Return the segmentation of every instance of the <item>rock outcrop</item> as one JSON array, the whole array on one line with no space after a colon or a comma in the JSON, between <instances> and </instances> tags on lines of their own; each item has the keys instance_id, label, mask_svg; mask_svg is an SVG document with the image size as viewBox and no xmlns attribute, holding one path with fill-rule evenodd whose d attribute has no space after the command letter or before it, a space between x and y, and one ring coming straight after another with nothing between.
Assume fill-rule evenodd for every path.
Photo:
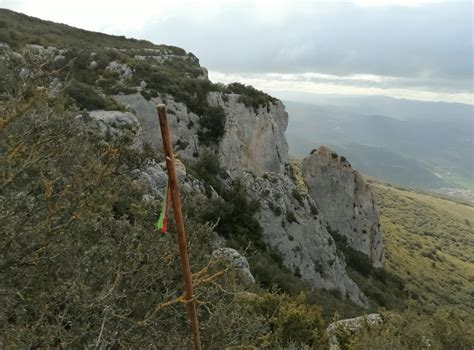
<instances>
[{"instance_id":1,"label":"rock outcrop","mask_svg":"<svg viewBox=\"0 0 474 350\"><path fill-rule=\"evenodd\" d=\"M297 276L308 282L316 288L339 291L342 297L347 298L359 306L367 307L367 299L357 286L348 276L345 270L345 262L338 257L334 240L324 226L320 212L313 200L301 191L289 177L283 174L265 173L261 178L245 171L241 179L251 197L260 201L261 207L257 217L263 229L263 238L267 245L279 252L285 266Z\"/></svg>"},{"instance_id":2,"label":"rock outcrop","mask_svg":"<svg viewBox=\"0 0 474 350\"><path fill-rule=\"evenodd\" d=\"M214 91L207 94L207 103L213 107L221 106L225 114L225 132L215 150L222 166L228 175L228 184L239 177L250 195L262 204L257 217L263 229L263 240L279 252L285 265L296 275L318 288L339 291L342 296L363 307L367 307L367 298L346 273L344 258L337 254L335 241L331 234L335 232L346 237L351 247L370 256L375 266L381 266L383 259L383 250L377 216L372 197L361 176L342 158L325 149L314 153L306 159L297 182L292 175L285 132L288 122L288 116L282 102L270 99L258 108L245 105L238 94ZM157 104L166 103L172 144L179 158L188 161L197 159L202 149L199 141L200 117L194 113L183 103L168 94L159 93L158 97L147 99L139 93L113 96L116 100L127 108L129 112L105 111L93 111L89 113L105 139L113 138L124 132L136 133L141 143L146 142L156 149L163 148L156 109ZM165 165L154 164L133 174L137 180L144 181L149 189L150 199L162 197L166 184ZM204 185L184 171L179 174L184 191L206 193ZM133 74L126 65L113 62L107 68L116 71L125 81ZM147 84L142 81L137 89L145 89ZM204 73L201 79L207 79Z\"/></svg>"},{"instance_id":3,"label":"rock outcrop","mask_svg":"<svg viewBox=\"0 0 474 350\"><path fill-rule=\"evenodd\" d=\"M126 64L120 63L112 60L106 68L106 70L111 72L116 73L119 75L119 79L122 80L131 79L133 75L133 73L130 67ZM92 63L96 61L92 61L91 64L91 68L94 68Z\"/></svg>"},{"instance_id":4,"label":"rock outcrop","mask_svg":"<svg viewBox=\"0 0 474 350\"><path fill-rule=\"evenodd\" d=\"M370 314L354 318L342 320L331 323L326 330L326 334L329 340L329 350L340 350L341 348L340 344L337 337L337 331L340 330L346 334L350 335L354 335L359 332L365 327L374 327L379 325L383 323L383 320L380 314Z\"/></svg>"},{"instance_id":5,"label":"rock outcrop","mask_svg":"<svg viewBox=\"0 0 474 350\"><path fill-rule=\"evenodd\" d=\"M374 267L381 267L384 259L384 251L378 214L372 193L360 173L353 169L347 160L325 147L320 147L303 160L303 175L311 197L322 211L323 223L330 232L346 237L348 246L367 255L371 260Z\"/></svg>"},{"instance_id":6,"label":"rock outcrop","mask_svg":"<svg viewBox=\"0 0 474 350\"><path fill-rule=\"evenodd\" d=\"M261 107L256 110L239 102L239 95L216 92L211 92L208 97L210 105L223 107L226 115L225 133L218 147L218 155L222 166L232 174L238 176L245 170L251 171L257 175L261 175L266 172L283 173L289 162L288 153L288 145L284 134L288 121L288 116L282 102L269 103L267 107ZM136 116L141 125L141 139L148 142L156 148L161 149L162 144L156 110L156 104L161 103L166 103L169 119L169 126L171 130L172 143L177 153L184 159L193 159L198 155L200 148L197 134L199 129L199 116L189 111L183 103L177 102L170 96L154 98L147 100L140 94L114 96L118 101L135 111Z\"/></svg>"},{"instance_id":7,"label":"rock outcrop","mask_svg":"<svg viewBox=\"0 0 474 350\"><path fill-rule=\"evenodd\" d=\"M245 286L249 286L255 283L255 279L251 272L247 259L234 249L227 247L219 248L213 251L212 254L213 257L225 260L237 271L238 271L242 281Z\"/></svg>"},{"instance_id":8,"label":"rock outcrop","mask_svg":"<svg viewBox=\"0 0 474 350\"><path fill-rule=\"evenodd\" d=\"M256 110L239 102L239 95L211 92L208 97L209 104L213 106L221 106L226 113L225 133L217 149L217 154L223 167L232 179L240 178L245 186L250 196L260 201L262 205L257 217L263 229L264 241L280 253L284 263L293 273L318 288L339 291L342 296L363 307L367 307L367 298L347 275L344 260L338 256L333 238L328 232L326 219L320 204L302 191L289 176L289 163L288 147L284 133L288 122L288 116L281 102L271 103ZM134 111L140 123L140 138L161 150L161 139L156 111L156 104L166 102L173 145L178 155L183 159L195 159L201 149L198 139L199 117L188 110L184 104L175 101L172 96L159 97L147 100L139 94L115 96L119 101Z\"/></svg>"},{"instance_id":9,"label":"rock outcrop","mask_svg":"<svg viewBox=\"0 0 474 350\"><path fill-rule=\"evenodd\" d=\"M231 94L224 95L220 93L210 93L208 98L211 105L223 107L226 114L225 134L219 145L219 156L221 163L225 169L234 174L239 175L245 170L252 171L255 175L260 176L267 172L282 173L289 162L288 153L288 145L284 134L288 123L288 115L283 104L279 101L272 103L268 103L266 107L252 108L239 103L239 95Z\"/></svg>"},{"instance_id":10,"label":"rock outcrop","mask_svg":"<svg viewBox=\"0 0 474 350\"><path fill-rule=\"evenodd\" d=\"M165 193L168 181L168 177L166 169L166 163L162 163L149 165L149 166L142 169L137 169L132 175L137 181L141 181L146 185L147 191L147 195L156 198L163 198ZM198 193L202 194L206 193L205 185L199 180L188 174L184 166L178 165L183 163L176 159L176 171L181 190L187 193Z\"/></svg>"},{"instance_id":11,"label":"rock outcrop","mask_svg":"<svg viewBox=\"0 0 474 350\"><path fill-rule=\"evenodd\" d=\"M149 143L153 147L157 149L162 149L162 141L157 114L156 105L162 103L166 103L168 114L168 122L171 132L171 138L172 144L176 152L184 159L191 159L198 155L199 147L198 137L197 135L199 124L199 117L192 112L188 112L187 107L183 103L177 102L172 97L168 95L164 98L153 98L149 100L145 99L140 93L134 94L114 96L118 101L135 112L135 115L141 125L140 136L141 141Z\"/></svg>"},{"instance_id":12,"label":"rock outcrop","mask_svg":"<svg viewBox=\"0 0 474 350\"><path fill-rule=\"evenodd\" d=\"M95 123L95 127L98 129L102 137L106 140L114 139L119 137L123 137L126 133L129 133L133 139L140 129L140 124L134 114L130 112L108 111L99 110L97 111L92 111L88 112L89 115Z\"/></svg>"}]
</instances>

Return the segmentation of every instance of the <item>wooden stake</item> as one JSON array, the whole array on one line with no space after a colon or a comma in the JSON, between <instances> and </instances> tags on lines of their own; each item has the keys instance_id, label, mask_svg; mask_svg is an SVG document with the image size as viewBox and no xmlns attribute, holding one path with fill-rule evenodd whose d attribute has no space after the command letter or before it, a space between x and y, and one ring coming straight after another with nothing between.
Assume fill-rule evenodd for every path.
<instances>
[{"instance_id":1,"label":"wooden stake","mask_svg":"<svg viewBox=\"0 0 474 350\"><path fill-rule=\"evenodd\" d=\"M179 246L185 291L185 298L187 302L188 312L195 350L200 350L201 346L200 335L196 307L196 303L193 297L192 282L192 277L190 269L189 258L187 248L187 244L182 214L176 173L174 156L172 148L170 134L167 121L166 105L160 103L157 107L161 132L165 154L169 179L170 189L172 196L174 216L175 220Z\"/></svg>"}]
</instances>

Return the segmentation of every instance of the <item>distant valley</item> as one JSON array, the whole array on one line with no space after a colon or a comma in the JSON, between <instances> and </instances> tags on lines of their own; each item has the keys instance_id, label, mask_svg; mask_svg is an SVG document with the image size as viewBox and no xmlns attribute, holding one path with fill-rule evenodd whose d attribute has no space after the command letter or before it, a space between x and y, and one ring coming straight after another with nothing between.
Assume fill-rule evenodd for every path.
<instances>
[{"instance_id":1,"label":"distant valley","mask_svg":"<svg viewBox=\"0 0 474 350\"><path fill-rule=\"evenodd\" d=\"M469 105L413 101L382 97L341 97L329 96L314 99L312 104L289 101L284 101L290 116L287 136L291 153L297 156L304 156L308 149L315 148L323 144L328 146L349 159L354 167L369 175L396 184L444 193L473 202L474 179L473 138L473 107Z\"/></svg>"}]
</instances>

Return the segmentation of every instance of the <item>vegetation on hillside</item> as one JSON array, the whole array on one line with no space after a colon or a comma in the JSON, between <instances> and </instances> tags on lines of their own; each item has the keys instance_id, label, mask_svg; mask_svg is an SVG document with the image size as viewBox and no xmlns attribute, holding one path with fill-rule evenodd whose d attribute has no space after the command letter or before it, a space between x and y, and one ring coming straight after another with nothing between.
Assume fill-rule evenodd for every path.
<instances>
[{"instance_id":1,"label":"vegetation on hillside","mask_svg":"<svg viewBox=\"0 0 474 350\"><path fill-rule=\"evenodd\" d=\"M200 129L198 135L200 143L206 146L217 145L224 134L225 114L223 106L209 104L208 94L215 91L224 94L239 94L239 101L248 107L256 109L263 107L268 108L268 104L278 100L252 87L237 83L226 86L215 84L202 77L203 71L197 58L191 53L186 53L183 49L171 46L157 45L144 41L86 31L60 24L41 20L7 10L0 10L0 42L5 42L15 49L22 50L26 44L41 45L46 48L52 46L66 51L61 55L50 59L48 66L53 74L65 83L64 93L73 98L78 106L87 110L102 109L108 110L121 108L109 96L122 93L126 94L139 92L148 99L169 94L178 102L183 102L189 110L200 117ZM121 77L119 72L107 68L111 62L128 67L133 72L130 77ZM145 84L146 88L138 88L141 84ZM170 54L174 59L167 59Z\"/></svg>"},{"instance_id":2,"label":"vegetation on hillside","mask_svg":"<svg viewBox=\"0 0 474 350\"><path fill-rule=\"evenodd\" d=\"M328 228L328 230L336 242L336 246L339 253L343 255L347 264L347 270L349 275L360 287L363 292L369 299L370 309L374 311L381 307L393 310L398 309L404 309L406 305L407 294L404 281L398 276L388 271L385 267L379 268L374 268L371 261L366 255L356 251L347 245L347 238L342 236Z\"/></svg>"},{"instance_id":3,"label":"vegetation on hillside","mask_svg":"<svg viewBox=\"0 0 474 350\"><path fill-rule=\"evenodd\" d=\"M102 48L107 47L114 48L134 48L138 49L164 47L178 53L184 53L184 50L176 47L160 45L156 45L144 40L128 39L123 36L116 36L83 30L65 25L39 19L5 9L1 9L0 14L0 41L5 42L15 48L20 48L26 44L35 44L45 46L54 46L62 48L76 47L89 48Z\"/></svg>"},{"instance_id":4,"label":"vegetation on hillside","mask_svg":"<svg viewBox=\"0 0 474 350\"><path fill-rule=\"evenodd\" d=\"M160 201L142 199L146 189L131 176L135 171L159 159L159 155L146 147L142 150L132 147L134 136L126 133L105 143L94 129L89 127L87 114L83 114L66 99L50 95L35 83L18 82L8 91L16 91L0 104L0 220L3 231L0 237L0 278L2 282L0 313L0 344L2 348L82 348L86 347L147 348L153 347L185 348L190 342L182 291L177 245L173 225L167 235L158 234L153 228ZM307 344L324 344L324 323L318 307L306 304L303 297L296 299L280 294L260 290L258 295L244 292L238 277L224 264L211 258L212 229L192 214L198 213L204 199L189 195L183 201L187 215L186 228L188 235L202 337L205 347L217 349L232 345L254 345L271 348ZM41 78L39 70L34 77Z\"/></svg>"},{"instance_id":5,"label":"vegetation on hillside","mask_svg":"<svg viewBox=\"0 0 474 350\"><path fill-rule=\"evenodd\" d=\"M385 236L386 258L385 266L390 271L404 279L411 300L422 308L424 312L432 313L442 306L453 306L459 313L474 315L473 293L474 285L474 207L441 199L403 190L380 184L372 185L381 213L381 222Z\"/></svg>"},{"instance_id":6,"label":"vegetation on hillside","mask_svg":"<svg viewBox=\"0 0 474 350\"><path fill-rule=\"evenodd\" d=\"M239 101L250 108L266 107L276 99L252 87L237 83L226 86L215 84L202 77L203 71L199 65L199 61L194 55L176 47L163 45L155 45L150 42L85 31L64 25L40 20L7 10L0 10L0 42L4 42L16 49L21 49L27 44L37 44L45 47L52 46L66 50L62 58L49 63L60 79L66 83L65 93L74 99L78 106L87 110L100 109L112 109L116 107L108 95L114 94L139 92L147 98L170 95L178 102L183 102L189 110L200 117L199 141L206 146L217 145L224 134L225 116L223 107L211 105L208 100L209 92L219 92L223 94L239 94ZM121 77L118 72L106 68L112 62L127 66L133 73L131 78ZM145 82L146 88L136 89ZM161 61L156 59L156 55L163 57ZM172 55L174 59L166 59L167 55Z\"/></svg>"},{"instance_id":7,"label":"vegetation on hillside","mask_svg":"<svg viewBox=\"0 0 474 350\"><path fill-rule=\"evenodd\" d=\"M19 47L40 33L49 32L38 42L44 45L66 45L68 49L63 61L42 61L41 57L25 51L22 58L12 54L0 61L0 226L3 230L0 236L0 348L187 348L190 343L185 306L183 302L180 266L172 219L168 235L161 235L152 228L162 202L146 196L146 187L134 177L135 172L163 159L149 147L136 147L134 133L130 130L104 140L91 123L87 110L98 108L123 110L109 95L129 92L146 77L147 68L155 77L146 81L149 93L172 93L202 118L201 143L211 145L218 142L223 111L206 104L208 93L218 88L227 93L239 93L242 102L253 108L265 107L271 97L255 89L238 84L220 88L198 77L198 66L194 59L157 64L150 59L135 61L132 51L109 50L102 47L112 44L146 54L149 43L81 31L1 10L0 25L9 28L6 35L12 47ZM220 349L230 346L256 346L262 348L328 348L324 329L335 319L356 316L368 312L330 292L313 289L285 267L278 253L263 244L262 230L255 216L260 204L249 198L240 183L227 181L210 146L189 169L208 185L207 195L190 194L182 197L204 349ZM342 238L334 234L340 255L345 257L349 272L369 297L373 312L381 305L392 311L384 314L384 326L363 332L358 336L340 334L341 342L347 348L419 348L462 349L472 347L472 320L462 307L472 314L472 221L417 198L382 187L377 189L388 254L387 271L372 268L367 258L349 249ZM223 262L213 259L211 254L215 231L227 238L229 244L247 255L258 284L246 289L241 284L238 274ZM126 64L134 70L136 81L129 81L105 68L112 61ZM50 88L54 77L65 83L60 89ZM440 282L426 278L425 273L435 273ZM91 55L98 66L91 70ZM180 49L171 51L176 55L186 54ZM439 307L444 305L456 307L454 311ZM415 303L408 302L404 289Z\"/></svg>"},{"instance_id":8,"label":"vegetation on hillside","mask_svg":"<svg viewBox=\"0 0 474 350\"><path fill-rule=\"evenodd\" d=\"M355 336L341 329L339 330L338 339L343 349L426 349L467 350L471 349L474 344L474 332L471 324L462 319L457 313L445 308L440 308L432 315L423 314L413 310L409 310L399 313L382 311L381 315L383 319L383 325L376 327L365 327Z\"/></svg>"}]
</instances>

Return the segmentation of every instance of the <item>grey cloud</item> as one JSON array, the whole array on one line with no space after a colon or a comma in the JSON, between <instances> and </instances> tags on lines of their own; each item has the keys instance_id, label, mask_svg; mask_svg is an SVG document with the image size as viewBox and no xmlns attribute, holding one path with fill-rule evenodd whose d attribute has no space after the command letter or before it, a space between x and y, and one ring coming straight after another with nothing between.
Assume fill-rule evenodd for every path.
<instances>
[{"instance_id":1,"label":"grey cloud","mask_svg":"<svg viewBox=\"0 0 474 350\"><path fill-rule=\"evenodd\" d=\"M309 78L298 76L300 81L309 81L315 83L322 83L349 86L348 85L363 87L375 87L383 89L399 88L403 88L421 90L433 90L441 92L450 92L454 90L467 93L472 91L472 81L469 79L462 79L458 80L439 78L434 79L424 78L390 77L385 79L383 78L379 81L360 79L356 77L323 78L317 77L309 77ZM436 87L432 85L436 83Z\"/></svg>"},{"instance_id":2,"label":"grey cloud","mask_svg":"<svg viewBox=\"0 0 474 350\"><path fill-rule=\"evenodd\" d=\"M204 65L213 70L230 73L275 72L289 73L314 72L345 76L353 74L371 74L400 77L399 83L403 85L420 84L437 88L457 88L463 91L472 91L473 59L472 21L472 3L450 3L432 4L415 7L360 7L348 4L314 4L295 2L294 6L288 8L286 15L271 21L262 20L259 12L249 2L247 7L241 3L222 6L220 13L212 18L196 16L191 8L156 24L147 26L141 34L156 42L163 42L180 46L196 54ZM413 78L421 80L414 84ZM450 86L440 87L445 83Z\"/></svg>"}]
</instances>

